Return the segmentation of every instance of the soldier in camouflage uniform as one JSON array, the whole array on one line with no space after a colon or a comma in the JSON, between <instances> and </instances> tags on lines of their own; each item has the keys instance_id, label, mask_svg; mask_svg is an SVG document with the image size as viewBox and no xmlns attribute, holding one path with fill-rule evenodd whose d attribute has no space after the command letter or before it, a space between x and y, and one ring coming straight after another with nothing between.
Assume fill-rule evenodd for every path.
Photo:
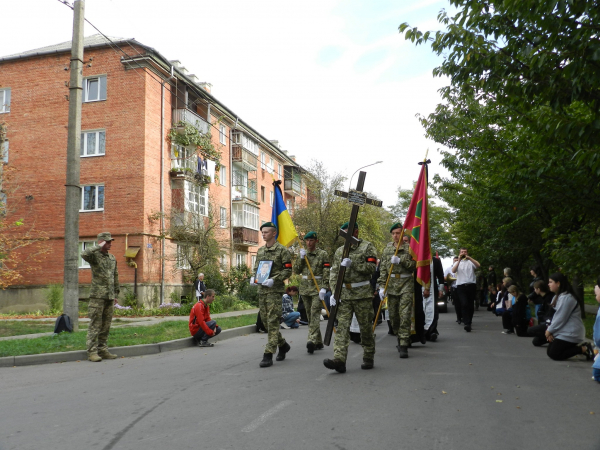
<instances>
[{"instance_id":1,"label":"soldier in camouflage uniform","mask_svg":"<svg viewBox=\"0 0 600 450\"><path fill-rule=\"evenodd\" d=\"M272 261L272 267L268 278L258 286L260 316L268 332L268 340L260 367L268 367L273 365L272 357L278 346L279 350L276 360L281 361L285 359L286 353L290 350L290 346L282 336L280 332L280 319L282 311L282 298L285 291L284 280L290 277L292 273L291 255L286 247L277 242L277 229L272 222L268 222L259 227L266 245L258 249L254 270L255 274L262 261ZM257 285L253 276L250 281L251 285Z\"/></svg>"},{"instance_id":2,"label":"soldier in camouflage uniform","mask_svg":"<svg viewBox=\"0 0 600 450\"><path fill-rule=\"evenodd\" d=\"M376 269L377 260L376 249L370 242L361 240L351 246L348 258L342 260L343 246L337 249L334 258L330 273L330 285L335 287L341 265L346 267L342 292L337 314L338 324L334 344L334 359L324 359L324 366L343 374L346 370L346 363L349 341L349 328L353 313L355 314L360 327L361 343L363 350L363 360L362 369L371 369L374 365L375 343L372 326L374 314L372 303L373 292L370 283L371 278ZM358 238L358 225L355 225L354 237ZM338 301L332 296L330 301L333 307ZM341 228L346 231L349 225L347 221Z\"/></svg>"},{"instance_id":3,"label":"soldier in camouflage uniform","mask_svg":"<svg viewBox=\"0 0 600 450\"><path fill-rule=\"evenodd\" d=\"M393 332L398 338L400 358L408 358L407 350L410 343L411 319L414 289L413 274L417 264L409 253L409 243L402 243L395 257L396 249L403 229L399 223L395 223L390 229L393 239L385 248L381 258L379 283L380 289L380 298L384 298L384 289L392 263L393 267L386 292L388 300L388 310Z\"/></svg>"},{"instance_id":4,"label":"soldier in camouflage uniform","mask_svg":"<svg viewBox=\"0 0 600 450\"><path fill-rule=\"evenodd\" d=\"M295 273L302 275L302 280L300 284L300 293L306 309L308 317L309 325L307 348L308 353L313 354L315 349L323 349L322 338L320 328L321 311L326 292L329 287L330 262L326 251L315 248L318 241L317 233L312 231L303 236L308 250L301 249L299 261L295 268ZM314 276L314 281L306 263L305 257L307 258ZM319 289L314 285L316 279Z\"/></svg>"},{"instance_id":5,"label":"soldier in camouflage uniform","mask_svg":"<svg viewBox=\"0 0 600 450\"><path fill-rule=\"evenodd\" d=\"M90 320L87 335L87 345L88 361L98 362L104 359L115 359L118 355L111 354L108 350L107 342L113 313L113 309L120 291L118 278L117 263L114 255L108 253L114 240L109 232L104 232L97 235L97 246L90 247L81 254L82 258L90 264L92 273L92 280L88 310L88 316Z\"/></svg>"}]
</instances>

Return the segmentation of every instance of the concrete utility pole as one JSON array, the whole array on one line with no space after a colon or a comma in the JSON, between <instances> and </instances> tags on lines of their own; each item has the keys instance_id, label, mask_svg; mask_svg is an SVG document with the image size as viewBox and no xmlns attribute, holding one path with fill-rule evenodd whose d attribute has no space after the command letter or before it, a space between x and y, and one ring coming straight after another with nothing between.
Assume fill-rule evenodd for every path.
<instances>
[{"instance_id":1,"label":"concrete utility pole","mask_svg":"<svg viewBox=\"0 0 600 450\"><path fill-rule=\"evenodd\" d=\"M75 0L73 8L74 12L72 46L70 70L69 95L68 135L67 150L66 187L65 222L64 269L64 297L63 310L71 320L74 331L78 331L79 297L78 263L79 231L79 211L81 203L80 176L80 147L82 96L82 87L84 24L84 0Z\"/></svg>"}]
</instances>

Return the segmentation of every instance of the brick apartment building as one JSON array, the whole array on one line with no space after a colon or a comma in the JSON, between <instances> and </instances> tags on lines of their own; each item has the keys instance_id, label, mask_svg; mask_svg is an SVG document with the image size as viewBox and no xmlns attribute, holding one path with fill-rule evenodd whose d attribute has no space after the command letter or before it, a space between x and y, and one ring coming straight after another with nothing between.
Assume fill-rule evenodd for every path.
<instances>
[{"instance_id":1,"label":"brick apartment building","mask_svg":"<svg viewBox=\"0 0 600 450\"><path fill-rule=\"evenodd\" d=\"M259 226L270 219L273 194L272 179L281 180L284 197L289 209L306 197L301 168L276 142L268 140L212 95L210 83L201 83L177 61L169 61L157 51L132 39L110 38L95 35L85 38L84 54L80 184L82 192L80 215L80 250L92 244L99 231L110 231L115 239L111 252L117 257L121 284L136 288L140 300L147 306L169 301L170 292L182 293L185 264L180 257L183 250L172 236L161 239L161 217L181 216L183 220L208 216L209 208L217 215L222 269L241 263L252 264L259 244ZM3 186L8 214L25 220L47 235L50 251L34 273L26 276L23 283L0 292L0 312L45 309L43 290L49 283L63 283L64 227L69 67L71 43L67 42L0 58L0 119L7 127L5 163L14 169L14 178ZM213 146L220 151L222 168L215 173L216 162L206 158L199 160L194 148L170 144L167 137L172 129L182 133L186 124L192 125L203 134L210 133ZM92 275L84 260L79 261L80 298L86 298Z\"/></svg>"}]
</instances>

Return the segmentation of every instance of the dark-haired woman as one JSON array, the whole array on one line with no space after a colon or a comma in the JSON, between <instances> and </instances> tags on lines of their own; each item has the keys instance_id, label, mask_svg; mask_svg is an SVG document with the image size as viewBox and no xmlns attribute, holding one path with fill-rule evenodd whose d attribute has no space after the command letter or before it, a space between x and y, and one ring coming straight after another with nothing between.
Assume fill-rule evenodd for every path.
<instances>
[{"instance_id":1,"label":"dark-haired woman","mask_svg":"<svg viewBox=\"0 0 600 450\"><path fill-rule=\"evenodd\" d=\"M571 287L566 277L561 273L555 273L550 276L548 286L555 296L552 302L552 306L555 311L552 320L545 333L546 338L549 343L547 351L548 356L554 360L564 360L580 354L585 354L587 359L592 359L593 353L590 345L578 345L585 339L585 328L582 321L580 309Z\"/></svg>"}]
</instances>

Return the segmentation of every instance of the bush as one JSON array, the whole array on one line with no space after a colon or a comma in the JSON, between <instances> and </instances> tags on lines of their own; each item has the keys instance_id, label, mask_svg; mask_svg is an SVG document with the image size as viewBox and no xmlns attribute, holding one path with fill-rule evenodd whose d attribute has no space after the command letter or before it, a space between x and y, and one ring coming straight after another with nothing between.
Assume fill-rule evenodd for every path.
<instances>
[{"instance_id":1,"label":"bush","mask_svg":"<svg viewBox=\"0 0 600 450\"><path fill-rule=\"evenodd\" d=\"M132 308L137 308L138 306L137 299L131 287L127 286L123 286L123 298L121 302L120 300L121 305L126 307L128 306Z\"/></svg>"},{"instance_id":2,"label":"bush","mask_svg":"<svg viewBox=\"0 0 600 450\"><path fill-rule=\"evenodd\" d=\"M239 299L244 302L256 307L258 306L258 286L250 286L247 281L245 284L240 285L239 290L237 294Z\"/></svg>"},{"instance_id":3,"label":"bush","mask_svg":"<svg viewBox=\"0 0 600 450\"><path fill-rule=\"evenodd\" d=\"M205 276L204 283L208 289L214 289L218 296L224 294L227 292L223 277L219 269L219 265L208 265L203 268L203 272Z\"/></svg>"},{"instance_id":4,"label":"bush","mask_svg":"<svg viewBox=\"0 0 600 450\"><path fill-rule=\"evenodd\" d=\"M61 314L63 309L64 290L62 284L50 284L45 291L45 297L49 308L49 312L52 313Z\"/></svg>"}]
</instances>

